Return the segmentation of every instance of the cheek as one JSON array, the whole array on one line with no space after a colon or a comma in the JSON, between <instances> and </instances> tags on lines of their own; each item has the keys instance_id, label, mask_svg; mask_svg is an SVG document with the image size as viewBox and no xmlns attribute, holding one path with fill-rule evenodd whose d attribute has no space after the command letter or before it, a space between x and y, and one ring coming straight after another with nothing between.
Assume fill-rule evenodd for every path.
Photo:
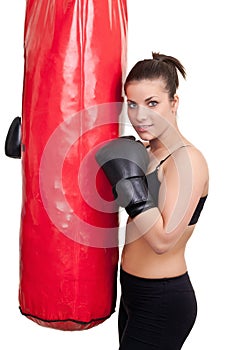
<instances>
[{"instance_id":1,"label":"cheek","mask_svg":"<svg viewBox=\"0 0 233 350\"><path fill-rule=\"evenodd\" d=\"M137 116L137 112L136 109L132 109L128 108L127 113L128 117L130 121L131 122L135 120Z\"/></svg>"},{"instance_id":2,"label":"cheek","mask_svg":"<svg viewBox=\"0 0 233 350\"><path fill-rule=\"evenodd\" d=\"M161 135L171 126L171 123L169 119L166 115L156 114L153 119L153 129L154 133L156 136Z\"/></svg>"}]
</instances>

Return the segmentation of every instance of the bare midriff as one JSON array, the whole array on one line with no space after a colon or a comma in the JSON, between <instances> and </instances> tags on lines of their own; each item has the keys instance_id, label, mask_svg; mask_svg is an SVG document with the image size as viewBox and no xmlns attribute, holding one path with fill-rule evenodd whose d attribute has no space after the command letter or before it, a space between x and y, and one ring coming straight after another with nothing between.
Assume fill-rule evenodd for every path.
<instances>
[{"instance_id":1,"label":"bare midriff","mask_svg":"<svg viewBox=\"0 0 233 350\"><path fill-rule=\"evenodd\" d=\"M121 266L124 271L137 276L145 278L162 278L179 276L187 272L187 267L185 259L185 251L186 245L193 232L195 225L188 226L182 236L173 248L162 254L156 253L143 237L143 236L128 243L127 242L127 236L132 236L132 232L129 232L133 229L132 225L128 225L126 229L126 243L122 251Z\"/></svg>"}]
</instances>

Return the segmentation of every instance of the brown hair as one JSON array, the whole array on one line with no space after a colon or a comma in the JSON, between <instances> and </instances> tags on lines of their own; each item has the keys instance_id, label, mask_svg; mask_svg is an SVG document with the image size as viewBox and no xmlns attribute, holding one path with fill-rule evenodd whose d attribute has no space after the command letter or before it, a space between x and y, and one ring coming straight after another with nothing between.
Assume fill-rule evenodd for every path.
<instances>
[{"instance_id":1,"label":"brown hair","mask_svg":"<svg viewBox=\"0 0 233 350\"><path fill-rule=\"evenodd\" d=\"M173 57L158 53L152 52L152 59L147 59L137 62L133 67L129 73L126 79L124 86L125 92L127 87L130 82L134 81L138 81L146 79L147 80L151 80L161 78L165 81L165 87L168 92L171 99L173 98L179 85L179 81L178 77L177 70L180 72L184 79L186 78L186 73L184 68L180 61Z\"/></svg>"}]
</instances>

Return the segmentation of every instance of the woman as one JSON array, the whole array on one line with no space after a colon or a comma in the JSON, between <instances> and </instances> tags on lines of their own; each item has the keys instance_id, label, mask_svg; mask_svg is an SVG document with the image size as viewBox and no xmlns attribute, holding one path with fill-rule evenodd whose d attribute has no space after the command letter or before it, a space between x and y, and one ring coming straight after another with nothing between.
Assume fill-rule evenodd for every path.
<instances>
[{"instance_id":1,"label":"woman","mask_svg":"<svg viewBox=\"0 0 233 350\"><path fill-rule=\"evenodd\" d=\"M176 119L179 99L176 93L179 83L177 71L185 78L185 71L181 63L173 57L153 52L153 58L138 62L131 70L125 82L125 93L127 97L129 119L140 138L148 143L147 148L133 140L120 138L106 146L105 152L100 162L113 187L113 191L120 205L124 207L129 215L126 230L126 243L123 249L120 276L122 291L119 314L119 328L120 350L176 350L180 349L192 328L196 318L197 308L195 294L187 270L185 259L185 247L193 232L208 193L208 166L201 152L182 135L178 127ZM108 167L103 166L106 159L108 153ZM117 178L115 173L119 174L119 168L122 174ZM134 165L136 161L137 165L136 171Z\"/></svg>"}]
</instances>

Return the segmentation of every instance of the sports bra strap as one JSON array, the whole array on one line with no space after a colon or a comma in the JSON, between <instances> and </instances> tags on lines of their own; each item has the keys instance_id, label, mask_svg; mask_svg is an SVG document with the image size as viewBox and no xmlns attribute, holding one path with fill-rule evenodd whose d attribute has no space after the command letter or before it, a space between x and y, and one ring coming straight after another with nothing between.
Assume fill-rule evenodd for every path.
<instances>
[{"instance_id":1,"label":"sports bra strap","mask_svg":"<svg viewBox=\"0 0 233 350\"><path fill-rule=\"evenodd\" d=\"M158 170L158 169L161 165L162 164L174 153L179 149L185 147L190 146L192 145L182 145L182 146L176 149L171 153L163 159L162 159L158 165L157 165L156 169Z\"/></svg>"}]
</instances>

